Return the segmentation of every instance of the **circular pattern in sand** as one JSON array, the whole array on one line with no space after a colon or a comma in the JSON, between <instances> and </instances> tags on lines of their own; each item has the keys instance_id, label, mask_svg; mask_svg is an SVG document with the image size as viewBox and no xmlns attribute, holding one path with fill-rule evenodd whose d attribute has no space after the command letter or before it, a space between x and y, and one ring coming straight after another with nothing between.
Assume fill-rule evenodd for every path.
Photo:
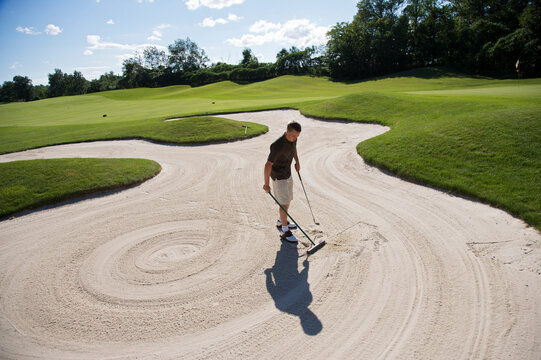
<instances>
[{"instance_id":1,"label":"circular pattern in sand","mask_svg":"<svg viewBox=\"0 0 541 360\"><path fill-rule=\"evenodd\" d=\"M28 214L0 224L0 359L277 359L454 359L458 358L539 359L540 308L541 235L500 210L402 181L365 165L355 151L356 143L387 131L381 126L323 122L306 118L292 110L227 115L232 118L268 124L270 133L241 142L201 146L169 146L137 141L100 142L65 145L0 156L0 161L78 156L87 157L139 157L157 160L164 168L157 177L129 190ZM312 240L326 239L328 245L309 258L303 243L296 247L280 242L276 228L277 208L271 198L262 191L262 173L270 143L281 135L290 120L299 120L304 127L298 145L303 180L320 227L314 224L301 187L295 178L295 198L289 210ZM297 230L298 239L309 245L309 241Z\"/></svg>"}]
</instances>

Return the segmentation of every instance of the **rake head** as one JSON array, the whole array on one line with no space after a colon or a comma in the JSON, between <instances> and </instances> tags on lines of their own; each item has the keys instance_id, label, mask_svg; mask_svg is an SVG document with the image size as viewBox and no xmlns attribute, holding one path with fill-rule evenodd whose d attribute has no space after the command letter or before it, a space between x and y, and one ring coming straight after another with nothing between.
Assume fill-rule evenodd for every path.
<instances>
[{"instance_id":1,"label":"rake head","mask_svg":"<svg viewBox=\"0 0 541 360\"><path fill-rule=\"evenodd\" d=\"M320 249L326 245L326 244L325 240L323 240L317 244L314 245L307 250L308 255L309 254L312 254L316 252Z\"/></svg>"}]
</instances>

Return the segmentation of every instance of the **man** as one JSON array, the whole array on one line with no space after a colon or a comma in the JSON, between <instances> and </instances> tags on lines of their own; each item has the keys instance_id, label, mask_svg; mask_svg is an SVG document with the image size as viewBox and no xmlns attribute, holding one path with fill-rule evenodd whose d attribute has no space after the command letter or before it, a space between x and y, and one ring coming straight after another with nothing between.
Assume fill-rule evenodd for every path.
<instances>
[{"instance_id":1,"label":"man","mask_svg":"<svg viewBox=\"0 0 541 360\"><path fill-rule=\"evenodd\" d=\"M292 160L295 159L295 168L298 173L300 170L300 166L296 148L296 144L301 131L301 125L293 121L288 124L285 133L270 146L270 152L264 170L264 184L263 189L269 194L271 190L270 185L270 178L272 178L273 184L274 196L286 211L288 211L290 203L293 198L293 182L291 174L291 168ZM280 233L282 239L291 243L297 243L297 238L291 233L291 229L295 229L296 225L288 222L286 213L280 207L279 212L279 218L277 222L277 227L281 228Z\"/></svg>"}]
</instances>

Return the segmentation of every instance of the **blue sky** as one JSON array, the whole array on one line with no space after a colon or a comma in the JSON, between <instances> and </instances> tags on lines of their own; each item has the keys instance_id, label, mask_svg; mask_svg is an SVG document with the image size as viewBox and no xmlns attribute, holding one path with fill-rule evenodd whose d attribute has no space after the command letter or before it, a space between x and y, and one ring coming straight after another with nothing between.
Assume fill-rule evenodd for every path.
<instances>
[{"instance_id":1,"label":"blue sky","mask_svg":"<svg viewBox=\"0 0 541 360\"><path fill-rule=\"evenodd\" d=\"M260 62L275 62L277 53L283 48L300 47L325 44L325 32L339 22L352 22L358 0L32 0L0 0L0 84L16 75L28 76L35 85L48 83L48 75L58 68L67 74L77 70L90 80L110 71L120 75L122 71L122 61L149 46L154 46L164 50L177 39L184 39L188 37L203 49L212 62L220 61L237 65L241 59L243 49L250 48Z\"/></svg>"}]
</instances>

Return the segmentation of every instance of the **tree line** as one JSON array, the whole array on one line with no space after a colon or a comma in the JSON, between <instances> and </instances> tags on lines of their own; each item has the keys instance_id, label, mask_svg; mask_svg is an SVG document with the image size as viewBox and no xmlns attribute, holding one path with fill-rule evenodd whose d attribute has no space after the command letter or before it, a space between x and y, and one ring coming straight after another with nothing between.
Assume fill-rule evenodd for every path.
<instances>
[{"instance_id":1,"label":"tree line","mask_svg":"<svg viewBox=\"0 0 541 360\"><path fill-rule=\"evenodd\" d=\"M244 49L242 53L242 59L238 65L233 65L220 62L207 66L209 60L204 50L188 38L177 40L169 46L167 52L151 46L123 61L122 74L117 76L112 72L102 74L99 78L89 81L85 79L81 72L75 71L71 74L63 73L61 69L55 69L53 73L48 74L48 86L33 86L31 80L24 76L15 76L12 81L7 81L0 87L0 102L28 101L61 96L74 95L119 89L127 89L143 87L160 87L172 85L185 84L193 86L199 86L220 81L229 80L237 82L249 82L263 80L287 74L306 74L321 75L326 74L323 69L324 63L321 56L315 56L319 50L315 46L302 49L294 47L283 49L277 54L277 59L275 63L260 63L250 48Z\"/></svg>"},{"instance_id":2,"label":"tree line","mask_svg":"<svg viewBox=\"0 0 541 360\"><path fill-rule=\"evenodd\" d=\"M69 75L58 69L48 76L48 86L33 86L31 80L24 76L15 76L12 81L6 81L0 88L0 102L27 101L51 97L82 94L110 90L143 87L159 87L180 84L196 86L227 80L238 82L253 82L288 74L326 75L338 79L361 79L419 67L434 66L448 66L468 73L508 78L518 71L521 76L539 77L541 73L539 61L541 53L541 11L537 1L517 0L458 0L454 1L432 0L360 0L357 5L357 11L351 22L338 23L329 31L327 45L319 47L281 49L274 63L260 63L249 48L243 50L241 61L236 65L220 62L208 65L209 59L204 50L188 38L177 40L164 51L152 46L124 61L121 76L110 72L88 82L78 70Z\"/></svg>"},{"instance_id":3,"label":"tree line","mask_svg":"<svg viewBox=\"0 0 541 360\"><path fill-rule=\"evenodd\" d=\"M331 77L355 79L387 74L411 68L430 66L449 66L469 73L501 77L508 77L517 70L529 77L537 77L541 75L540 63L541 45L539 38L541 31L541 13L539 1L517 0L460 0L450 1L428 0L362 0L357 5L358 11L351 23L339 23L331 30L326 54Z\"/></svg>"}]
</instances>

